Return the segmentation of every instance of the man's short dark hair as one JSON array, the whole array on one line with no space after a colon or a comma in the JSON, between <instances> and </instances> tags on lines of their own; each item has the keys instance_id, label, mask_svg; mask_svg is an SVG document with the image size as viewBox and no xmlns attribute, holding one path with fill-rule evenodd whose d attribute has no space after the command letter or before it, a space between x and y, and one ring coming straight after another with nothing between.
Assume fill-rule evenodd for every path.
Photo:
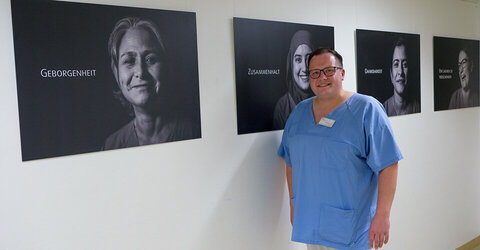
<instances>
[{"instance_id":1,"label":"man's short dark hair","mask_svg":"<svg viewBox=\"0 0 480 250\"><path fill-rule=\"evenodd\" d=\"M336 51L332 49L324 47L319 47L321 48L318 48L311 53L310 54L308 61L308 65L310 65L310 63L311 59L315 56L320 55L327 53L331 53L340 63L340 66L344 67L343 66L343 57Z\"/></svg>"}]
</instances>

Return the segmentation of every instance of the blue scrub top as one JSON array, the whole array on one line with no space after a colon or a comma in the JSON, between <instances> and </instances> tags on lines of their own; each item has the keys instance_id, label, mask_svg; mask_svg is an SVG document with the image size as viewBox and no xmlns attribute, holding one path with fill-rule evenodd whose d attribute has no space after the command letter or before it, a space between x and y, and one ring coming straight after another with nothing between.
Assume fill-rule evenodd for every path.
<instances>
[{"instance_id":1,"label":"blue scrub top","mask_svg":"<svg viewBox=\"0 0 480 250\"><path fill-rule=\"evenodd\" d=\"M299 103L290 115L285 127L278 154L286 160L286 164L292 167L292 178L294 217L292 236L293 241L326 246L341 249L369 249L368 234L371 221L375 213L378 189L378 172L403 158L401 153L394 139L393 132L383 106L374 98L359 94L353 94L346 102L325 117L336 121L332 127L315 124L312 108L314 96Z\"/></svg>"}]
</instances>

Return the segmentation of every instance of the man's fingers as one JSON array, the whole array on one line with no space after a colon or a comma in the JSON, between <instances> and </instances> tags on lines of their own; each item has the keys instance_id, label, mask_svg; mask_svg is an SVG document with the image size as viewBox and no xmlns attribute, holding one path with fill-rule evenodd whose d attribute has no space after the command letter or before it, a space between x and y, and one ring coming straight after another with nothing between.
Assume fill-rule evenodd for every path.
<instances>
[{"instance_id":1,"label":"man's fingers","mask_svg":"<svg viewBox=\"0 0 480 250\"><path fill-rule=\"evenodd\" d=\"M380 246L381 242L380 243L381 238L379 234L375 234L375 247L377 250Z\"/></svg>"},{"instance_id":2,"label":"man's fingers","mask_svg":"<svg viewBox=\"0 0 480 250\"><path fill-rule=\"evenodd\" d=\"M380 234L379 239L378 246L379 248L383 247L384 239L384 235L382 234Z\"/></svg>"},{"instance_id":3,"label":"man's fingers","mask_svg":"<svg viewBox=\"0 0 480 250\"><path fill-rule=\"evenodd\" d=\"M377 234L369 235L370 248L376 247L374 248L376 249L384 247L382 246L386 244L387 244L389 240L389 236L388 233L386 234Z\"/></svg>"},{"instance_id":4,"label":"man's fingers","mask_svg":"<svg viewBox=\"0 0 480 250\"><path fill-rule=\"evenodd\" d=\"M368 236L369 240L369 244L370 248L373 248L374 238L374 234L371 232L370 231Z\"/></svg>"}]
</instances>

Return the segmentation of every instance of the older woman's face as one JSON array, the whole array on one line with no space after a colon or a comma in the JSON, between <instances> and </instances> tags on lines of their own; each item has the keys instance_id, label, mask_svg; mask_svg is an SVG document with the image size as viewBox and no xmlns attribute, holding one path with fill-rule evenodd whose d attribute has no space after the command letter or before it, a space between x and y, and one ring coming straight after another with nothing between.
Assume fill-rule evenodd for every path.
<instances>
[{"instance_id":1,"label":"older woman's face","mask_svg":"<svg viewBox=\"0 0 480 250\"><path fill-rule=\"evenodd\" d=\"M126 31L119 45L118 76L118 84L125 98L134 106L144 106L154 99L159 94L160 84L161 68L162 68L160 55L158 51L158 47L152 35L144 29L133 28Z\"/></svg>"},{"instance_id":2,"label":"older woman's face","mask_svg":"<svg viewBox=\"0 0 480 250\"><path fill-rule=\"evenodd\" d=\"M463 51L463 50L459 52L458 60L459 76L461 84L462 89L468 89L469 85L470 75L472 71L471 62L470 64L469 58L465 51Z\"/></svg>"},{"instance_id":3,"label":"older woman's face","mask_svg":"<svg viewBox=\"0 0 480 250\"><path fill-rule=\"evenodd\" d=\"M299 46L298 46L293 56L292 69L292 71L293 77L298 87L299 87L304 90L308 89L309 85L309 78L307 64L309 55L312 51L310 47L307 45L303 44Z\"/></svg>"}]
</instances>

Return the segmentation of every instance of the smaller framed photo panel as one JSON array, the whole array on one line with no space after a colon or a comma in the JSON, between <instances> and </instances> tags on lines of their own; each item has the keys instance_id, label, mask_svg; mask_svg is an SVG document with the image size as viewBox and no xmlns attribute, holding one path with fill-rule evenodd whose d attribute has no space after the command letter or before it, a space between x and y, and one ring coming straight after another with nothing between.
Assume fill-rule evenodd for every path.
<instances>
[{"instance_id":1,"label":"smaller framed photo panel","mask_svg":"<svg viewBox=\"0 0 480 250\"><path fill-rule=\"evenodd\" d=\"M435 36L433 39L434 49L434 110L437 111L462 108L473 107L479 106L479 40L474 40L440 37Z\"/></svg>"},{"instance_id":2,"label":"smaller framed photo panel","mask_svg":"<svg viewBox=\"0 0 480 250\"><path fill-rule=\"evenodd\" d=\"M375 97L384 106L388 116L394 116L411 114L421 112L420 89L420 35L403 33L365 30L357 29L356 32L357 76L357 92Z\"/></svg>"}]
</instances>

